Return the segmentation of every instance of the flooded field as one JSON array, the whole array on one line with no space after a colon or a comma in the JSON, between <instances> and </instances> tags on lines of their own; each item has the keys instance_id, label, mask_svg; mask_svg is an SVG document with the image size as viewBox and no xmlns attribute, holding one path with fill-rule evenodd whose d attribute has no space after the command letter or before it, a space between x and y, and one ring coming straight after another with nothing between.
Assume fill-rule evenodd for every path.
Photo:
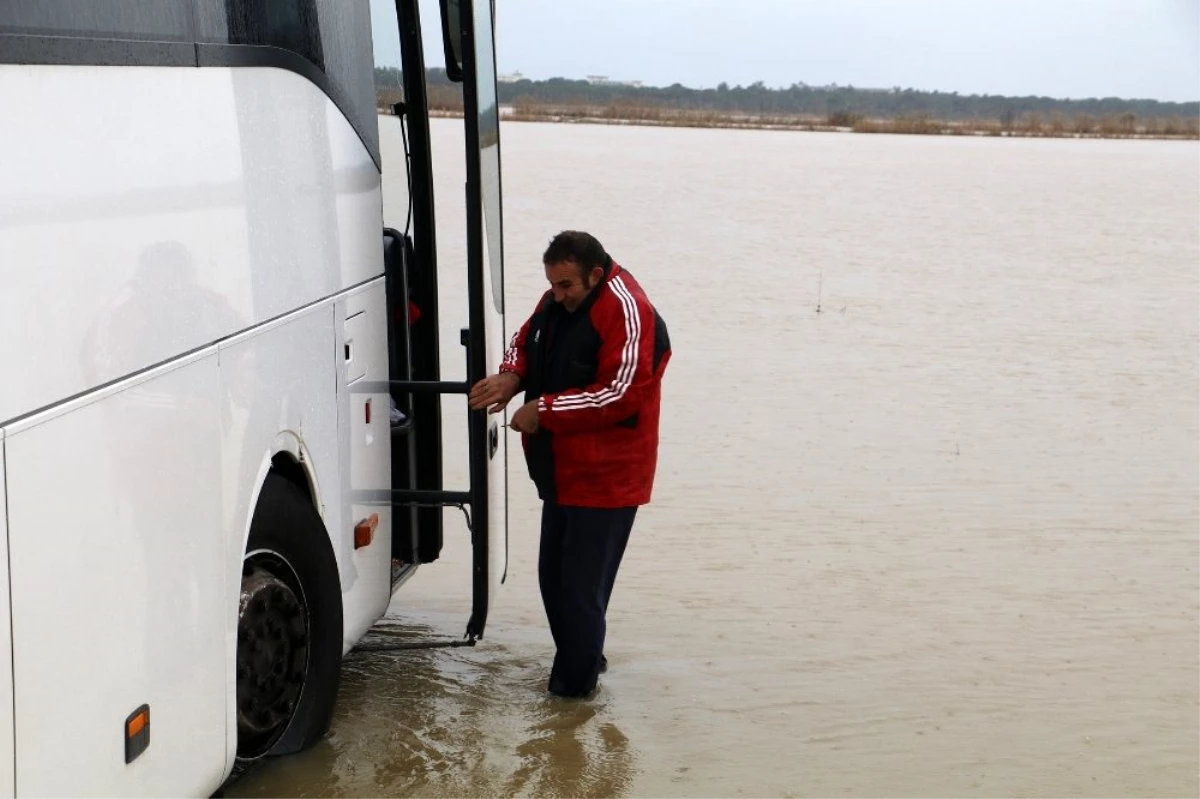
<instances>
[{"instance_id":1,"label":"flooded field","mask_svg":"<svg viewBox=\"0 0 1200 799\"><path fill-rule=\"evenodd\" d=\"M1200 226L1200 146L1193 142L1048 141L642 128L507 123L502 127L509 327L519 324L542 292L541 249L560 228L588 228L637 276L670 325L675 352L664 386L661 454L655 501L639 514L609 611L608 672L593 703L565 703L543 693L552 650L536 586L538 504L518 455L511 456L509 579L476 649L353 654L348 661L331 736L311 752L254 769L228 791L233 796L1196 796L1199 791L1200 507ZM469 611L468 543L460 515L448 511L445 555L406 584L371 640L459 637ZM448 172L438 185L445 369L461 378L457 331L466 321L462 241L462 173ZM403 165L399 129L383 118L388 225L404 228ZM461 162L461 121L434 121L436 164ZM466 484L464 434L450 425L447 483ZM463 401L446 400L445 419L462 419Z\"/></svg>"}]
</instances>

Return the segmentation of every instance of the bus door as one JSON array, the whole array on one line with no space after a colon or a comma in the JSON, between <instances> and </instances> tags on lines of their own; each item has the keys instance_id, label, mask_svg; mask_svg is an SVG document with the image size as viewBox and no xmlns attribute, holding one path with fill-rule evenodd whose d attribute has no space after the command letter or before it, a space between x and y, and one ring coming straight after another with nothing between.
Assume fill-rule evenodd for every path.
<instances>
[{"instance_id":1,"label":"bus door","mask_svg":"<svg viewBox=\"0 0 1200 799\"><path fill-rule=\"evenodd\" d=\"M447 64L456 50L461 55L466 136L467 182L466 210L470 332L468 337L469 383L498 371L505 344L503 250L499 113L496 77L493 0L442 0L444 19L452 23L456 15L462 40L456 49L452 37L448 37ZM471 412L469 437L472 490L480 490L472 507L474 528L474 598L471 623L482 630L487 616L489 600L505 578L507 563L507 440L502 426L508 414L487 416L486 411Z\"/></svg>"},{"instance_id":2,"label":"bus door","mask_svg":"<svg viewBox=\"0 0 1200 799\"><path fill-rule=\"evenodd\" d=\"M466 633L472 641L484 633L490 601L505 578L507 566L507 450L504 426L508 415L488 415L486 410L468 411L469 487L465 490L445 490L441 484L441 426L453 420L440 418L437 406L441 394L467 394L474 383L497 371L505 344L502 222L499 133L492 0L440 0L447 77L463 84L466 171L467 327L460 332L467 363L465 382L442 381L437 360L437 269L428 116L417 0L397 0L402 50L409 155L414 239L391 229L384 231L390 303L395 308L413 298L423 324L411 326L405 314L401 337L392 329L392 371L389 388L402 409L412 409L412 429L405 444L394 447L392 490L357 492L360 503L393 505L406 510L395 514L396 538L395 562L418 564L436 560L441 550L441 507L462 506L469 514L472 549L472 610Z\"/></svg>"}]
</instances>

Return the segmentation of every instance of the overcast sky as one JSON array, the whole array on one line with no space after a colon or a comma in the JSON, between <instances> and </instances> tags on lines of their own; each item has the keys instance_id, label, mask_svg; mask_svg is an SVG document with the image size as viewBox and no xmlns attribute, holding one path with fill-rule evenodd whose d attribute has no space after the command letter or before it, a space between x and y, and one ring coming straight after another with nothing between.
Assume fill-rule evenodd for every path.
<instances>
[{"instance_id":1,"label":"overcast sky","mask_svg":"<svg viewBox=\"0 0 1200 799\"><path fill-rule=\"evenodd\" d=\"M797 82L1015 95L1045 95L1058 98L1116 97L1187 101L1200 100L1200 0L623 0L496 0L498 70L537 79L597 75L658 85L677 83L696 88L763 82L771 88ZM371 0L377 64L400 65L393 0ZM436 0L421 0L428 66L443 66Z\"/></svg>"}]
</instances>

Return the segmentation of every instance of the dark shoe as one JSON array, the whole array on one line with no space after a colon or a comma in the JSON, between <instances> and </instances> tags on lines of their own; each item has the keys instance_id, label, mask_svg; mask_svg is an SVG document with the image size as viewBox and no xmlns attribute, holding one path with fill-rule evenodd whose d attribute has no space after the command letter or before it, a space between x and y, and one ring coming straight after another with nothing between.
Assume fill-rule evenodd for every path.
<instances>
[{"instance_id":1,"label":"dark shoe","mask_svg":"<svg viewBox=\"0 0 1200 799\"><path fill-rule=\"evenodd\" d=\"M571 690L567 690L560 684L551 683L547 689L549 693L560 698L569 699L577 699L590 698L596 692L596 686L587 691Z\"/></svg>"},{"instance_id":2,"label":"dark shoe","mask_svg":"<svg viewBox=\"0 0 1200 799\"><path fill-rule=\"evenodd\" d=\"M569 686L561 680L556 679L552 676L548 683L547 688L548 692L557 697L570 699L589 698L594 695L597 688L596 683L593 683L591 688L582 691L578 686Z\"/></svg>"},{"instance_id":3,"label":"dark shoe","mask_svg":"<svg viewBox=\"0 0 1200 799\"><path fill-rule=\"evenodd\" d=\"M586 691L568 690L563 681L555 676L552 668L552 672L547 686L547 690L554 695L565 698L578 698L590 696L596 691L594 682L592 688ZM603 674L607 672L608 668L608 662L606 657L602 652L600 659L598 670L598 674Z\"/></svg>"}]
</instances>

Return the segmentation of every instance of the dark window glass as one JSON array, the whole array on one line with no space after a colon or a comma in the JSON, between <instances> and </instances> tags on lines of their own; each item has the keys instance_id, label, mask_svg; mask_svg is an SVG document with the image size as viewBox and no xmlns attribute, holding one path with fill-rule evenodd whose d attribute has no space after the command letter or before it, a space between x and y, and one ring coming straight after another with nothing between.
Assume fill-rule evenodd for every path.
<instances>
[{"instance_id":1,"label":"dark window glass","mask_svg":"<svg viewBox=\"0 0 1200 799\"><path fill-rule=\"evenodd\" d=\"M272 46L288 50L301 55L320 69L325 69L315 0L226 0L228 41L232 44Z\"/></svg>"},{"instance_id":2,"label":"dark window glass","mask_svg":"<svg viewBox=\"0 0 1200 799\"><path fill-rule=\"evenodd\" d=\"M224 44L229 42L229 13L226 0L194 0L194 8L196 31L196 42Z\"/></svg>"},{"instance_id":3,"label":"dark window glass","mask_svg":"<svg viewBox=\"0 0 1200 799\"><path fill-rule=\"evenodd\" d=\"M372 152L378 152L378 126L374 80L374 63L369 2L365 1L351 3L340 0L317 0L321 48L324 56L324 68L335 89L339 103Z\"/></svg>"},{"instance_id":4,"label":"dark window glass","mask_svg":"<svg viewBox=\"0 0 1200 799\"><path fill-rule=\"evenodd\" d=\"M232 44L274 46L299 54L326 74L331 88L332 98L362 138L373 155L378 155L378 129L376 115L369 2L364 0L196 0L200 41L209 42L227 41ZM215 3L220 3L224 13L218 13Z\"/></svg>"},{"instance_id":5,"label":"dark window glass","mask_svg":"<svg viewBox=\"0 0 1200 799\"><path fill-rule=\"evenodd\" d=\"M0 33L94 39L269 46L296 53L326 75L325 87L378 163L379 143L374 82L369 0L0 0ZM175 63L181 53L173 52L174 61L156 53L141 53L142 61L133 60L129 63ZM109 63L111 56L96 52L82 52L79 63Z\"/></svg>"},{"instance_id":6,"label":"dark window glass","mask_svg":"<svg viewBox=\"0 0 1200 799\"><path fill-rule=\"evenodd\" d=\"M194 41L193 0L0 0L0 34L54 35L75 37L166 41Z\"/></svg>"}]
</instances>

